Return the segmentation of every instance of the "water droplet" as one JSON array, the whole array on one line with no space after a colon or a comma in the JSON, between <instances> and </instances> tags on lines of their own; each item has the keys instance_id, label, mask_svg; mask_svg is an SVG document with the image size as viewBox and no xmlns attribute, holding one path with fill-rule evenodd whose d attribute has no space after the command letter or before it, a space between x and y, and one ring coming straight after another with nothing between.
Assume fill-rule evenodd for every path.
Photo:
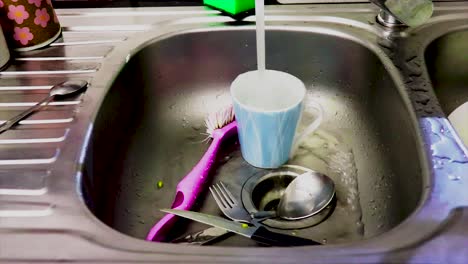
<instances>
[{"instance_id":1,"label":"water droplet","mask_svg":"<svg viewBox=\"0 0 468 264\"><path fill-rule=\"evenodd\" d=\"M145 224L145 221L143 220L139 220L140 225L141 224Z\"/></svg>"},{"instance_id":2,"label":"water droplet","mask_svg":"<svg viewBox=\"0 0 468 264\"><path fill-rule=\"evenodd\" d=\"M200 131L201 130L203 126L200 124L196 124L198 125L194 125L193 124L192 129L196 131Z\"/></svg>"},{"instance_id":3,"label":"water droplet","mask_svg":"<svg viewBox=\"0 0 468 264\"><path fill-rule=\"evenodd\" d=\"M323 238L322 241L323 244L327 244L327 239L325 238Z\"/></svg>"},{"instance_id":4,"label":"water droplet","mask_svg":"<svg viewBox=\"0 0 468 264\"><path fill-rule=\"evenodd\" d=\"M453 181L457 181L461 180L460 176L466 171L466 167L468 163L464 149L460 147L454 137L447 119L443 118L427 118L427 127L432 133L429 134L432 142L431 147L433 158L434 167L441 169L435 172L445 174L448 179Z\"/></svg>"},{"instance_id":5,"label":"water droplet","mask_svg":"<svg viewBox=\"0 0 468 264\"><path fill-rule=\"evenodd\" d=\"M170 108L171 110L175 108L176 104L174 104L176 103L172 104L169 106L169 110Z\"/></svg>"}]
</instances>

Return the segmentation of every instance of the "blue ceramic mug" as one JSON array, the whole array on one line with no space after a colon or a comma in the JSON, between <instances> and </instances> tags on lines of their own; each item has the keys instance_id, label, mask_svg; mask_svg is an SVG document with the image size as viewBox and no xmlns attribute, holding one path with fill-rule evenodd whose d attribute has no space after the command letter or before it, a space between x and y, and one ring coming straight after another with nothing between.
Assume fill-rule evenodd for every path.
<instances>
[{"instance_id":1,"label":"blue ceramic mug","mask_svg":"<svg viewBox=\"0 0 468 264\"><path fill-rule=\"evenodd\" d=\"M302 81L294 76L284 72L269 70L264 71L252 71L241 74L233 81L230 88L238 129L238 134L243 158L253 166L261 168L277 168L286 163L306 136L316 130L320 124L323 116L323 111L318 103L311 101L306 103L318 111L318 117L300 134L296 136L296 131L301 118L306 94L306 88Z\"/></svg>"}]
</instances>

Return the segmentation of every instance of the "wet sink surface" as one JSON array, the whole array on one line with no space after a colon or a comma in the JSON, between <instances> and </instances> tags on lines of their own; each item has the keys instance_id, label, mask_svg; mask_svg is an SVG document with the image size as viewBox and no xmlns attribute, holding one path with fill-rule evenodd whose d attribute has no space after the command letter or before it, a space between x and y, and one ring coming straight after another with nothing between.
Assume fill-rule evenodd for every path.
<instances>
[{"instance_id":1,"label":"wet sink surface","mask_svg":"<svg viewBox=\"0 0 468 264\"><path fill-rule=\"evenodd\" d=\"M115 80L98 113L86 156L82 186L87 206L100 220L120 232L143 239L149 230L163 215L158 209L170 207L173 199L175 186L190 170L209 146L202 141L206 138L203 124L206 115L230 103L229 85L238 74L256 68L255 41L253 30L236 30L189 32L153 42L143 48L128 62ZM307 100L315 99L326 109L324 121L318 132L310 137L290 163L304 166L326 174L334 180L337 188L337 201L335 210L323 223L297 232L299 235L332 244L360 240L383 233L400 223L416 209L422 193L422 175L417 150L414 128L407 108L394 82L376 55L365 47L347 38L310 32L276 30L267 32L267 68L289 72L304 81L308 90ZM238 146L234 140L226 143L223 154L219 156L218 169L212 174L213 182L223 180L239 198L242 185L250 176L263 172L250 166L242 160ZM211 197L206 194L199 200L197 210L212 214L221 214ZM189 232L202 229L207 226L182 221L178 224L173 233L173 237ZM235 236L219 244L241 246L256 245L247 239ZM304 123L314 118L305 108ZM165 185L161 188L157 187L158 180Z\"/></svg>"},{"instance_id":2,"label":"wet sink surface","mask_svg":"<svg viewBox=\"0 0 468 264\"><path fill-rule=\"evenodd\" d=\"M468 45L468 31L466 30L447 34L437 39L429 45L426 51L425 57L430 77L435 91L444 112L448 115L468 100L468 57L466 54L466 48Z\"/></svg>"}]
</instances>

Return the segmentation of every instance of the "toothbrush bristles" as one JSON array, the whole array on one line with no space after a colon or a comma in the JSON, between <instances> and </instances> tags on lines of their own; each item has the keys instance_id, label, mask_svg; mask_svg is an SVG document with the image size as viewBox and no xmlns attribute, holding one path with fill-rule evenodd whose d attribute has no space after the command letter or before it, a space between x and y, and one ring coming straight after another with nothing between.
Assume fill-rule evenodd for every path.
<instances>
[{"instance_id":1,"label":"toothbrush bristles","mask_svg":"<svg viewBox=\"0 0 468 264\"><path fill-rule=\"evenodd\" d=\"M205 124L207 129L206 132L212 137L214 130L219 129L234 121L235 117L233 107L234 106L230 105L216 112L210 113L206 119L205 120Z\"/></svg>"}]
</instances>

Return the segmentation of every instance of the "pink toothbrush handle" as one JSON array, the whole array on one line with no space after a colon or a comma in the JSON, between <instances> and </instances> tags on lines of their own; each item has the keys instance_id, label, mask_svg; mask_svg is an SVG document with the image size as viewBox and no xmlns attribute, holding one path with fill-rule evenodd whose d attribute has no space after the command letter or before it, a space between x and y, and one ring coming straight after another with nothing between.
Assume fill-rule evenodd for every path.
<instances>
[{"instance_id":1,"label":"pink toothbrush handle","mask_svg":"<svg viewBox=\"0 0 468 264\"><path fill-rule=\"evenodd\" d=\"M220 139L214 139L209 148L202 158L192 170L184 178L177 186L175 199L171 207L172 209L189 210L193 205L201 189L201 185L206 181L209 170L214 162L218 150L220 145ZM166 237L167 233L173 226L177 220L178 217L172 214L166 214L150 231L147 237L147 240L152 241L162 241Z\"/></svg>"},{"instance_id":2,"label":"pink toothbrush handle","mask_svg":"<svg viewBox=\"0 0 468 264\"><path fill-rule=\"evenodd\" d=\"M151 229L146 238L147 241L154 241L159 242L163 241L166 236L168 231L170 230L177 220L177 216L176 216L172 214L166 214L163 218L158 221Z\"/></svg>"},{"instance_id":3,"label":"pink toothbrush handle","mask_svg":"<svg viewBox=\"0 0 468 264\"><path fill-rule=\"evenodd\" d=\"M221 145L222 140L227 136L230 136L237 131L237 124L235 121L222 128L215 131L213 136L213 140L210 146L201 159L190 172L181 180L177 186L175 199L171 207L173 209L190 210L202 190L208 179L208 176L216 158L217 153ZM172 227L178 218L172 214L167 214L151 229L147 236L146 240L151 241L161 241L166 237L167 233Z\"/></svg>"}]
</instances>

